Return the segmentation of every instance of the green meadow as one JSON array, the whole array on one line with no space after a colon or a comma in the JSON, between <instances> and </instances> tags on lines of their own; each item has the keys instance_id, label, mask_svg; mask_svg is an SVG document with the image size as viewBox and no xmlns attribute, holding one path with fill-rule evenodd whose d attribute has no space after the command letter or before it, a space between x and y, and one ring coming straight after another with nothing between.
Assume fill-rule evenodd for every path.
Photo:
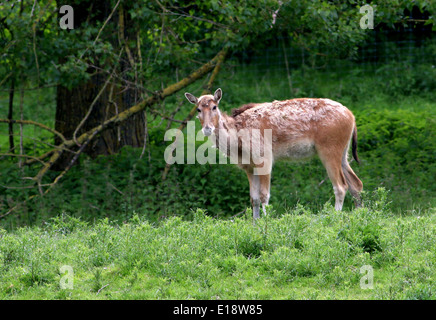
<instances>
[{"instance_id":1,"label":"green meadow","mask_svg":"<svg viewBox=\"0 0 436 320\"><path fill-rule=\"evenodd\" d=\"M319 212L312 212L299 205L285 214L278 215L271 206L266 215L253 224L250 209L245 215L232 219L213 219L200 209L194 211L192 221L185 221L178 217L172 217L153 224L136 214L126 222L115 224L105 218L91 224L65 214L49 220L41 227L26 227L10 232L0 228L0 299L436 299L436 286L434 281L436 270L436 216L434 211L422 212L414 211L404 215L395 214L386 208L386 190L380 189L366 200L366 207L357 210L338 212L328 203Z\"/></svg>"}]
</instances>

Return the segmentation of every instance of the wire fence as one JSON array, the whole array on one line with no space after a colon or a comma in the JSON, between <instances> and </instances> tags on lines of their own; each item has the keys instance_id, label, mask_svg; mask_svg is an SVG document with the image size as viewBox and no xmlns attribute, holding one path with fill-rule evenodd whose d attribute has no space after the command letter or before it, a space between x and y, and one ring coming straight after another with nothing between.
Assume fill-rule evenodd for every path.
<instances>
[{"instance_id":1,"label":"wire fence","mask_svg":"<svg viewBox=\"0 0 436 320\"><path fill-rule=\"evenodd\" d=\"M267 46L261 50L241 53L238 57L239 62L243 65L248 65L260 71L284 70L303 67L322 68L328 70L342 68L347 69L350 65L371 66L377 66L382 64L401 63L410 65L423 63L436 64L436 33L425 27L412 29L412 28L400 30L368 30L371 34L363 45L360 46L355 54L347 57L337 57L335 48L321 47L304 47L298 46L289 38L280 37L273 40L271 45Z\"/></svg>"}]
</instances>

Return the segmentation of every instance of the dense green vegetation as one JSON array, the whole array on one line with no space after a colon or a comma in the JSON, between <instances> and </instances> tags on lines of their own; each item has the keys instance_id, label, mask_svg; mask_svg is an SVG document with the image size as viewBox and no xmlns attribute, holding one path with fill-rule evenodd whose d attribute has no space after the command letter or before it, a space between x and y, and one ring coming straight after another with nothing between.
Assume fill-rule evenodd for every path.
<instances>
[{"instance_id":1,"label":"dense green vegetation","mask_svg":"<svg viewBox=\"0 0 436 320\"><path fill-rule=\"evenodd\" d=\"M376 30L363 29L358 26L364 1L345 1L338 5L326 0L312 1L150 1L145 2L72 0L77 14L77 28L66 31L59 28L59 1L43 2L25 1L0 3L0 114L0 201L0 299L436 299L436 186L436 81L435 2L426 0L410 2L374 1ZM334 194L325 170L317 158L305 163L277 162L273 168L269 214L253 223L246 174L231 164L172 164L164 181L161 177L165 167L164 152L170 142L164 140L165 130L178 127L192 108L182 93L202 94L210 75L141 110L143 118L131 124L144 130L140 143L125 143L119 154L107 146L108 155L84 151L74 143L65 152L81 155L65 175L56 180L66 163L52 166L47 157L21 167L21 163L65 146L55 141L53 133L31 125L7 124L6 118L31 120L52 128L64 120L57 116L70 107L82 109L70 118L73 127L81 121L91 122L83 112L106 111L93 116L96 124L114 115L109 107L126 108L159 94L160 90L186 76L219 52L228 52L212 87L224 90L219 109L228 112L242 104L305 97L329 98L341 102L355 114L358 131L358 151L361 164L350 163L364 185L363 208L355 209L350 194L346 197L343 213L332 209ZM364 266L374 270L374 288L361 288ZM74 271L71 288L62 287L70 274L62 266ZM69 98L81 106L65 104ZM91 88L86 97L79 94Z\"/></svg>"},{"instance_id":2,"label":"dense green vegetation","mask_svg":"<svg viewBox=\"0 0 436 320\"><path fill-rule=\"evenodd\" d=\"M358 151L362 164L351 163L363 183L366 191L370 192L382 186L388 190L393 212L402 213L415 209L426 210L435 206L435 191L434 178L436 174L435 157L435 115L436 69L424 64L392 75L395 70L402 70L400 62L378 66L360 66L356 64L337 70L305 70L297 69L292 71L293 91L289 88L286 73L279 70L261 73L247 66L224 69L216 85L223 88L224 95L221 108L226 111L249 101L257 102L303 96L326 97L339 101L355 112L358 128ZM162 140L167 121L150 119L149 146L141 157L142 150L125 147L119 155L93 159L85 158L61 181L56 189L42 199L28 204L28 209L19 215L13 215L1 221L3 226L12 227L24 224L40 224L44 221L63 212L88 221L104 217L122 221L130 218L134 211L153 220L175 215L190 218L190 209L203 208L212 216L229 217L240 212L249 206L248 182L243 172L232 165L173 165L166 181L161 182L161 175L165 164L163 154L169 143ZM315 159L305 163L279 162L275 164L272 181L271 203L278 212L282 213L299 203L313 210L319 209L333 197L331 185L319 160ZM2 160L2 185L18 185L18 176L32 176L32 168L23 168L24 172ZM27 198L32 190L3 189L2 204L16 203ZM49 105L54 102L48 99L50 91L46 95L31 97L25 113L42 104ZM171 110L171 104L178 104L184 98L178 96L168 100L165 109ZM42 119L49 119L50 108L41 108L37 115ZM421 86L415 85L407 91L403 84L409 82L426 84ZM349 210L353 207L351 196L346 197L346 206ZM188 111L188 102L181 106ZM7 144L7 136L2 136L3 142ZM32 142L25 147L34 148ZM183 109L178 118L183 119ZM395 78L395 83L387 86Z\"/></svg>"},{"instance_id":3,"label":"dense green vegetation","mask_svg":"<svg viewBox=\"0 0 436 320\"><path fill-rule=\"evenodd\" d=\"M0 299L267 299L436 299L435 275L436 221L434 212L422 213L415 211L400 216L386 209L386 191L380 188L365 208L350 212L336 212L331 205L326 205L318 212L311 212L301 205L281 216L272 210L254 225L250 213L232 220L212 219L201 210L193 212L193 221L184 221L179 217L169 218L159 223L152 223L136 215L121 225L113 224L107 218L91 224L65 214L49 220L43 227L25 227L12 232L0 229ZM373 281L366 279L368 265L373 271ZM61 270L62 265L71 268Z\"/></svg>"},{"instance_id":4,"label":"dense green vegetation","mask_svg":"<svg viewBox=\"0 0 436 320\"><path fill-rule=\"evenodd\" d=\"M347 299L435 299L434 273L435 267L435 191L434 88L395 95L385 83L391 78L387 65L372 69L355 65L351 72L319 71L293 71L294 87L301 90L300 95L327 96L342 102L356 113L359 131L359 155L363 164L352 164L365 184L365 208L352 211L351 199L347 197L346 211L338 213L332 209L332 190L328 180L318 185L326 177L324 169L317 159L307 163L277 163L274 170L270 214L253 225L250 210L233 218L229 218L249 206L248 184L242 171L231 165L175 165L165 183L160 181L164 165L163 152L168 143L162 141L164 123L151 129L149 144L155 146L140 158L141 151L125 147L120 155L82 160L51 194L28 206L28 211L3 220L0 238L0 298L5 299ZM267 101L273 97L284 98L289 86L284 73L279 71L259 75L249 67L240 67L234 75L232 69L224 70L218 84L224 91L223 109L228 110L245 101ZM359 273L364 265L374 269L374 289L362 289L360 285L365 273ZM2 161L2 179L4 186L14 180L17 169ZM59 269L66 264L74 271L73 288L62 289L61 282L69 273ZM22 190L7 189L5 199L23 200L28 194ZM412 69L410 74L398 73L397 82L408 76L418 82L425 77ZM53 103L43 95L32 100ZM45 117L49 109L41 109L40 118ZM24 224L37 226L15 229ZM28 101L31 108L38 104Z\"/></svg>"},{"instance_id":5,"label":"dense green vegetation","mask_svg":"<svg viewBox=\"0 0 436 320\"><path fill-rule=\"evenodd\" d=\"M357 119L359 152L362 164L351 163L369 193L381 186L389 190L394 213L415 209L424 210L434 207L435 191L433 180L435 173L435 134L436 44L431 36L434 2L422 0L397 6L388 1L374 1L376 30L361 29L357 23L362 16L358 9L364 3L351 1L337 6L328 1L309 2L299 1L254 3L249 1L224 4L214 1L196 1L191 3L147 2L143 5L127 1L117 8L118 2L108 0L89 11L88 0L74 1L78 18L77 28L67 31L59 28L57 7L63 3L35 4L31 12L25 5L2 4L0 41L4 45L0 67L2 86L0 94L2 118L12 111L12 119L22 117L55 128L56 110L65 107L56 103L69 95L59 95L59 86L72 87L100 73L112 72L112 65L130 63L132 68L122 68L114 76L115 86L130 80L127 87L136 86L141 99L180 78L214 55L224 46L231 47L230 53L213 86L222 88L224 93L220 108L226 111L248 102L260 102L301 97L325 97L339 101L352 110ZM63 212L87 221L105 217L122 221L130 218L134 211L153 220L174 215L191 218L190 209L203 208L212 216L229 217L239 213L249 205L248 186L244 173L231 165L173 165L165 182L161 178L165 164L163 155L168 143L163 141L164 131L179 124L169 123L158 115L184 120L191 107L180 92L147 111L147 135L145 149L124 148L119 154L91 159L82 154L77 163L47 195L31 200L0 221L5 228L42 223ZM277 163L273 171L271 203L280 214L300 203L313 210L318 210L333 197L331 187L320 161L316 159L308 163ZM37 188L34 177L41 169L41 163L16 168L20 158L2 155L0 163L0 213L48 189L59 172L47 171ZM22 136L24 155L39 156L54 148L53 133L35 127L14 125L14 140L17 154ZM0 126L0 152L6 154L11 146L8 125L3 122ZM185 91L201 94L205 81L188 86ZM129 28L115 39L116 30L123 26L121 17L127 20ZM421 28L426 32L396 32L408 27ZM95 79L83 87L100 85L104 78ZM105 24L109 9L114 10L113 20ZM14 87L13 111L8 105ZM121 56L119 51L130 51L131 57ZM408 21L410 14L424 19ZM346 207L351 208L351 201L347 196ZM271 21L273 12L277 13L275 22ZM404 46L401 36L408 40ZM123 46L126 37L132 37Z\"/></svg>"}]
</instances>

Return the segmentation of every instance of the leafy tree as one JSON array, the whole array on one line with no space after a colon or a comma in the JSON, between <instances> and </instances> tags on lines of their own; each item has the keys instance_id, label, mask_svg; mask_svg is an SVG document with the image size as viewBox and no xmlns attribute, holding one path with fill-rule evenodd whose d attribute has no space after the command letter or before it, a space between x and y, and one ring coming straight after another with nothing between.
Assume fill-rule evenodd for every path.
<instances>
[{"instance_id":1,"label":"leafy tree","mask_svg":"<svg viewBox=\"0 0 436 320\"><path fill-rule=\"evenodd\" d=\"M0 3L0 85L7 88L12 92L31 87L55 86L57 105L55 127L47 131L56 136L55 148L44 154L33 154L30 162L44 162L35 179L42 193L41 180L50 167L67 168L83 149L91 155L116 153L123 145L142 146L146 132L146 112L153 111L152 106L187 84L211 71L224 55L218 54L224 48L237 54L244 50L261 50L277 37L291 36L296 46L309 51L315 56L325 56L324 49L329 52L328 57L350 57L371 33L358 26L362 15L359 9L367 2L356 0L341 1L313 0L296 1L264 0L260 1L242 0L235 1L203 0L156 0L150 1L106 0L97 2L88 0L57 1L53 0L40 1L23 0ZM426 23L434 23L435 2L430 0L417 0L413 2L393 0L386 1L374 0L370 4L374 9L374 27L386 26L393 28L409 22L408 14L415 8L427 13ZM59 9L64 3L74 8L74 30L64 30L59 27ZM9 119L4 120L13 128L13 105L9 104ZM65 150L75 154L74 158L59 156ZM198 68L186 81L179 80ZM178 83L171 90L167 90L170 83ZM135 112L128 111L136 105Z\"/></svg>"}]
</instances>

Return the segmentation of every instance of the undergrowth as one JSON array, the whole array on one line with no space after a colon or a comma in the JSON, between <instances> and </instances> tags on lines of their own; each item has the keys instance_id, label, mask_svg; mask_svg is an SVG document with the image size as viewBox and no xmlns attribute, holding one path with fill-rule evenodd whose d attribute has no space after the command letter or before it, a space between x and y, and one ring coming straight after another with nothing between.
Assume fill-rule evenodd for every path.
<instances>
[{"instance_id":1,"label":"undergrowth","mask_svg":"<svg viewBox=\"0 0 436 320\"><path fill-rule=\"evenodd\" d=\"M434 211L423 214L416 212L403 216L395 215L388 209L386 191L380 188L377 193L366 197L366 207L351 211L336 212L330 203L326 203L318 213L299 205L280 216L272 207L268 207L269 214L253 223L250 210L243 215L230 219L215 219L200 209L194 210L192 221L185 221L178 217L170 217L159 222L152 223L137 214L120 225L105 218L92 223L64 214L51 219L42 227L26 227L10 232L0 228L0 299L357 299L436 299L435 275L436 221ZM361 288L363 266L371 266L374 276L372 289ZM64 273L60 271L62 266L68 266L70 271ZM66 278L71 286L65 288Z\"/></svg>"}]
</instances>

